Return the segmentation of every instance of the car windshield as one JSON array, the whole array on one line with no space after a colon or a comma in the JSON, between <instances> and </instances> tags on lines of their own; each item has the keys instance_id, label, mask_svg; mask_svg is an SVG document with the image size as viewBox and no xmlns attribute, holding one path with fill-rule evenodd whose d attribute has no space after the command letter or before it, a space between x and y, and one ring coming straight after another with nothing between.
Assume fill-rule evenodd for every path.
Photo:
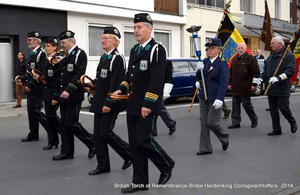
<instances>
[{"instance_id":1,"label":"car windshield","mask_svg":"<svg viewBox=\"0 0 300 195\"><path fill-rule=\"evenodd\" d=\"M193 71L191 67L187 61L175 61L171 62L173 63L173 71L174 73L185 72Z\"/></svg>"}]
</instances>

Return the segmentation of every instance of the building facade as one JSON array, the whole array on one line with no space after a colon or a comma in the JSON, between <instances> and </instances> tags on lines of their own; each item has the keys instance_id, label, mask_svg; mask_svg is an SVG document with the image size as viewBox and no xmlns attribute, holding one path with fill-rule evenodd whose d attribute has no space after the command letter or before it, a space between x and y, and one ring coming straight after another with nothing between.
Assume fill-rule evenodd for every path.
<instances>
[{"instance_id":1,"label":"building facade","mask_svg":"<svg viewBox=\"0 0 300 195\"><path fill-rule=\"evenodd\" d=\"M229 9L228 10L233 17L238 21L236 22L232 21L236 28L244 39L251 51L254 56L257 49L261 49L263 56L268 56L269 52L264 50L264 44L260 39L261 32L265 10L264 0L233 0ZM215 37L223 16L223 11L228 0L214 0L210 1L206 0L201 1L195 0L187 0L187 24L185 28L187 28L193 25L202 26L201 30L198 33L200 39L200 43L202 51L205 51L204 44L211 38ZM287 42L291 39L293 34L297 27L297 24L290 23L292 18L290 13L295 13L290 11L292 2L289 0L267 0L274 32L274 36L280 36ZM183 30L184 48L184 56L193 56L194 52L191 34ZM205 52L202 57L206 57Z\"/></svg>"},{"instance_id":2,"label":"building facade","mask_svg":"<svg viewBox=\"0 0 300 195\"><path fill-rule=\"evenodd\" d=\"M88 57L88 64L86 74L93 78L96 74L96 70L100 57L104 52L101 43L101 36L105 26L114 26L118 28L121 33L121 42L118 49L125 57L128 61L130 49L136 43L133 32L133 18L136 13L146 12L150 14L153 20L153 32L152 36L158 41L162 42L167 48L169 57L175 57L182 56L182 28L186 23L186 1L176 0L145 0L141 1L137 0L116 0L112 1L98 0L49 0L35 1L31 0L27 1L19 0L0 0L0 75L0 90L5 92L0 94L0 102L14 101L14 93L13 89L14 85L10 80L17 75L14 75L18 51L24 51L27 57L30 52L27 46L27 33L31 31L39 31L43 37L42 44L47 36L56 36L61 32L68 29L74 31L77 45L87 53Z\"/></svg>"}]
</instances>

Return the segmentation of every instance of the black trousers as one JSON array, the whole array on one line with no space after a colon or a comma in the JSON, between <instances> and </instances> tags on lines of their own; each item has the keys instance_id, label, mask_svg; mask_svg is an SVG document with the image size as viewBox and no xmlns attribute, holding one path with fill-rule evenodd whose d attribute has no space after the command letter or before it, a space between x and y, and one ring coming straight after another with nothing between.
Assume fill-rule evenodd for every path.
<instances>
[{"instance_id":1,"label":"black trousers","mask_svg":"<svg viewBox=\"0 0 300 195\"><path fill-rule=\"evenodd\" d=\"M268 96L268 100L270 108L270 112L272 120L272 126L273 130L277 132L281 132L280 118L279 113L279 109L283 115L288 121L290 124L291 125L295 125L296 123L296 121L292 114L292 113L289 106L290 102L289 101L289 97L284 97Z\"/></svg>"},{"instance_id":2,"label":"black trousers","mask_svg":"<svg viewBox=\"0 0 300 195\"><path fill-rule=\"evenodd\" d=\"M110 165L108 148L108 144L125 160L123 161L131 160L131 156L129 148L129 144L123 140L117 135L113 132L113 131L118 114L108 112L110 113L100 114L95 113L94 118L94 136L97 160L100 167L100 169L109 170L110 170Z\"/></svg>"},{"instance_id":3,"label":"black trousers","mask_svg":"<svg viewBox=\"0 0 300 195\"><path fill-rule=\"evenodd\" d=\"M60 119L58 115L57 116L57 112L59 105L59 103L55 104L57 105L52 105L52 102L44 101L45 105L45 110L46 116L48 123L49 128L48 133L48 144L52 144L55 145L59 143L59 139L58 134L60 130Z\"/></svg>"},{"instance_id":4,"label":"black trousers","mask_svg":"<svg viewBox=\"0 0 300 195\"><path fill-rule=\"evenodd\" d=\"M155 119L158 115L151 115L143 119L142 116L127 115L127 123L129 134L129 141L130 149L132 157L133 167L134 172L133 175L133 184L143 184L145 185L149 183L148 166L148 157L162 173L167 170L171 164L172 160L168 155L154 139L153 136L153 130L155 123Z\"/></svg>"},{"instance_id":5,"label":"black trousers","mask_svg":"<svg viewBox=\"0 0 300 195\"><path fill-rule=\"evenodd\" d=\"M74 135L85 144L88 148L92 148L95 146L93 138L93 134L90 134L81 124L78 120L79 120L79 114L81 106L81 102L79 103L71 103L61 102L60 105L61 119L60 128L62 143L61 154L72 155L70 156L74 155Z\"/></svg>"},{"instance_id":6,"label":"black trousers","mask_svg":"<svg viewBox=\"0 0 300 195\"><path fill-rule=\"evenodd\" d=\"M246 113L249 117L252 123L253 122L257 122L258 118L256 114L255 113L254 108L251 102L251 96L232 96L232 115L231 113L232 123L235 124L240 124L241 120L241 102Z\"/></svg>"},{"instance_id":7,"label":"black trousers","mask_svg":"<svg viewBox=\"0 0 300 195\"><path fill-rule=\"evenodd\" d=\"M30 131L28 135L28 138L39 138L39 123L42 125L47 132L48 134L48 123L46 117L46 115L42 112L41 111L41 101L42 92L40 95L32 94L28 94L27 97L27 108L29 124L29 129Z\"/></svg>"}]
</instances>

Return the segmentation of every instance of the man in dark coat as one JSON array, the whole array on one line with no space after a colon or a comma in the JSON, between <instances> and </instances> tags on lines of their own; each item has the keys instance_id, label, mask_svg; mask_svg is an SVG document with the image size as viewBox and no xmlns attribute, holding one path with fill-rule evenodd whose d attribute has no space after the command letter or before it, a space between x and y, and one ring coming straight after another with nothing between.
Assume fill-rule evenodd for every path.
<instances>
[{"instance_id":1,"label":"man in dark coat","mask_svg":"<svg viewBox=\"0 0 300 195\"><path fill-rule=\"evenodd\" d=\"M63 49L67 51L67 55L65 59L61 63L60 88L60 96L59 100L60 106L61 122L60 131L62 140L62 144L61 151L60 155L53 156L53 160L74 159L74 135L84 143L89 149L88 157L91 158L95 155L95 146L92 133L91 134L83 127L79 121L79 115L81 104L84 99L84 86L79 82L80 78L85 72L87 64L87 58L86 53L77 46L74 36L75 33L69 30L63 32L58 36L60 39L60 43Z\"/></svg>"},{"instance_id":2,"label":"man in dark coat","mask_svg":"<svg viewBox=\"0 0 300 195\"><path fill-rule=\"evenodd\" d=\"M251 96L255 90L257 86L258 80L260 73L259 67L256 59L251 55L247 52L247 48L245 43L238 43L238 55L233 58L229 72L229 84L228 88L232 93L232 112L231 116L232 120L232 125L228 126L228 128L240 128L241 116L241 109L240 104L242 103L243 106L252 123L251 124L252 128L256 127L258 123L258 118L255 113L254 108L251 102Z\"/></svg>"},{"instance_id":3,"label":"man in dark coat","mask_svg":"<svg viewBox=\"0 0 300 195\"><path fill-rule=\"evenodd\" d=\"M288 121L291 127L291 132L294 133L297 131L297 124L295 119L293 116L289 106L290 102L289 102L291 83L291 78L294 74L295 70L296 62L295 56L289 50L284 58L276 76L273 76L281 60L286 49L283 39L280 37L274 37L271 41L271 47L273 51L266 60L266 64L263 72L260 76L260 82L265 81L267 87L268 83L273 83L272 84L267 94L270 108L270 112L272 120L272 126L273 130L267 134L271 136L276 135L281 135L282 133L280 122L279 114L279 110Z\"/></svg>"},{"instance_id":4,"label":"man in dark coat","mask_svg":"<svg viewBox=\"0 0 300 195\"><path fill-rule=\"evenodd\" d=\"M130 151L132 156L133 168L133 180L131 186L121 189L122 193L132 193L141 190L148 190L149 186L148 161L148 157L161 172L158 184L164 184L170 179L175 162L162 148L153 138L153 127L157 116L160 110L160 106L166 63L166 52L163 46L155 42L154 38L151 38L152 24L152 20L149 14L145 13L140 14L136 14L134 20L134 33L136 40L140 43L131 48L128 70L119 88L114 94L129 93L130 95L129 104L127 108L127 123L129 134Z\"/></svg>"},{"instance_id":5,"label":"man in dark coat","mask_svg":"<svg viewBox=\"0 0 300 195\"><path fill-rule=\"evenodd\" d=\"M25 53L21 51L20 51L17 56L19 62L16 68L16 76L20 76L25 78L26 70L26 65L27 59L25 59ZM22 82L16 82L15 88L17 103L17 105L12 108L15 108L21 107L22 100L21 95L21 89L25 94L25 83L21 81Z\"/></svg>"},{"instance_id":6,"label":"man in dark coat","mask_svg":"<svg viewBox=\"0 0 300 195\"><path fill-rule=\"evenodd\" d=\"M124 162L122 169L123 170L127 169L131 164L131 156L128 143L123 140L117 135L113 131L119 112L124 111L124 100L117 101L110 98L110 94L116 90L117 90L125 74L125 70L126 66L124 57L118 52L117 48L120 42L121 35L118 29L114 27L105 27L102 37L102 42L103 48L106 52L100 59L97 69L95 84L95 92L90 111L94 113L94 135L96 154L98 164L96 169L89 172L89 175L94 175L107 172L110 172L110 164L108 146L109 145L123 158Z\"/></svg>"},{"instance_id":7,"label":"man in dark coat","mask_svg":"<svg viewBox=\"0 0 300 195\"><path fill-rule=\"evenodd\" d=\"M28 33L28 41L27 39L28 48L31 50L28 62L27 60L26 73L26 83L27 105L27 109L29 122L29 126L30 132L27 137L22 139L22 142L37 141L39 140L39 123L45 128L48 133L48 125L45 114L41 112L41 105L42 97L44 90L44 85L41 81L37 80L37 81L33 78L32 74L32 70L35 69L39 71L39 72L43 72L46 61L46 56L45 52L41 49L40 45L42 36L39 32L35 31Z\"/></svg>"},{"instance_id":8,"label":"man in dark coat","mask_svg":"<svg viewBox=\"0 0 300 195\"><path fill-rule=\"evenodd\" d=\"M257 55L254 57L257 59L264 59L264 56L262 55L260 50L257 50L256 53Z\"/></svg>"}]
</instances>

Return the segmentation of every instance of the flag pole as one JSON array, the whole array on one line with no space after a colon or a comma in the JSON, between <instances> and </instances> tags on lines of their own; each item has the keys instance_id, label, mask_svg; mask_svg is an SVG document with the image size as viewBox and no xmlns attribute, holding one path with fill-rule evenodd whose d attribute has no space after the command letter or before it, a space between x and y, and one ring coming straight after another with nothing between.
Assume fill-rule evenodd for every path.
<instances>
[{"instance_id":1,"label":"flag pole","mask_svg":"<svg viewBox=\"0 0 300 195\"><path fill-rule=\"evenodd\" d=\"M221 29L223 21L224 21L225 15L228 11L228 10L231 5L231 1L233 0L230 0L226 3L225 7L227 8L224 9L224 13L220 23L219 26L218 30L215 36L215 38L217 38L219 33L220 28Z\"/></svg>"},{"instance_id":2,"label":"flag pole","mask_svg":"<svg viewBox=\"0 0 300 195\"><path fill-rule=\"evenodd\" d=\"M287 47L284 54L283 55L283 56L280 61L273 75L274 78L277 74L279 70L279 68L280 68L285 57L290 48L290 43L292 43L295 37L296 33L298 33L298 32L300 25L300 24L299 24L295 32L290 41L290 42ZM268 92L272 84L273 83L269 83L267 88L264 94L265 95L267 95Z\"/></svg>"}]
</instances>

